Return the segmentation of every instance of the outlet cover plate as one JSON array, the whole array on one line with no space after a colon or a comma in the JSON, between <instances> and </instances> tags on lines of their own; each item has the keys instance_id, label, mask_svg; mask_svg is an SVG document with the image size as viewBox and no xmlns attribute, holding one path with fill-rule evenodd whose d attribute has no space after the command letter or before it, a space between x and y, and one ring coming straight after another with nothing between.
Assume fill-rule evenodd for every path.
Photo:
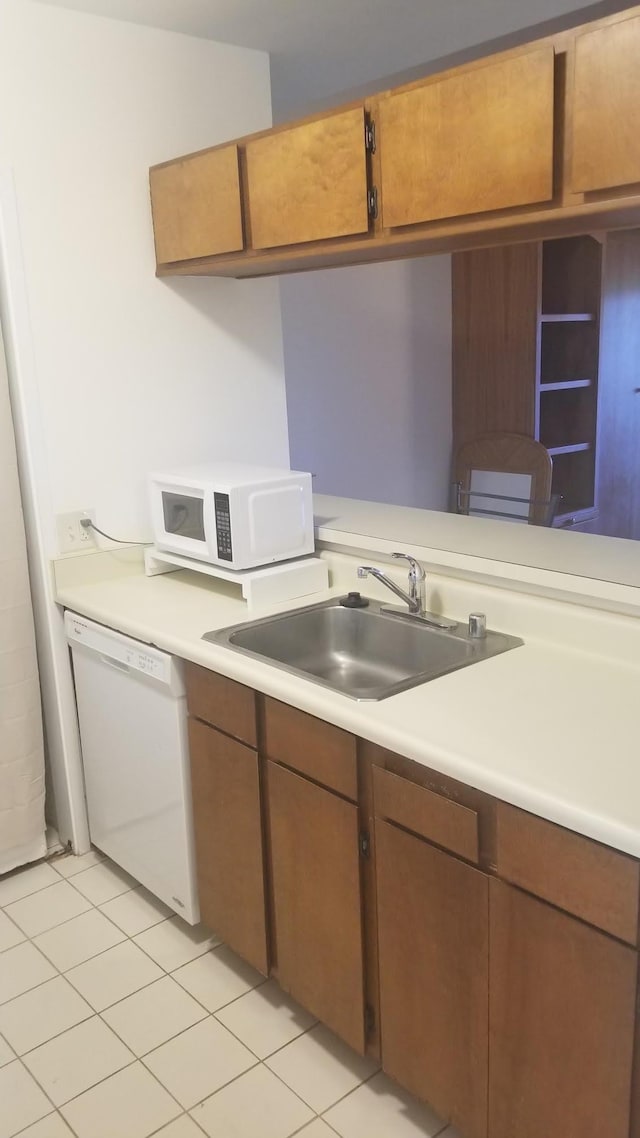
<instances>
[{"instance_id":1,"label":"outlet cover plate","mask_svg":"<svg viewBox=\"0 0 640 1138\"><path fill-rule=\"evenodd\" d=\"M59 554L65 554L83 552L95 547L93 530L81 527L81 518L90 518L93 522L95 510L89 508L56 516L56 526Z\"/></svg>"}]
</instances>

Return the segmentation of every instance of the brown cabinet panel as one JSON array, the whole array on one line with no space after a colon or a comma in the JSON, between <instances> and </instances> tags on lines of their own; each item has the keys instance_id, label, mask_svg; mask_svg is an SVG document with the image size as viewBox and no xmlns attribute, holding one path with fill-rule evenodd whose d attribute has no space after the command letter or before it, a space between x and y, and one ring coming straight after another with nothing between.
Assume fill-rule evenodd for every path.
<instances>
[{"instance_id":1,"label":"brown cabinet panel","mask_svg":"<svg viewBox=\"0 0 640 1138\"><path fill-rule=\"evenodd\" d=\"M254 748L257 747L256 709L256 696L253 690L233 680L187 661L185 668L187 699L189 714L208 723Z\"/></svg>"},{"instance_id":2,"label":"brown cabinet panel","mask_svg":"<svg viewBox=\"0 0 640 1138\"><path fill-rule=\"evenodd\" d=\"M573 99L572 190L577 191L591 191L640 182L640 142L637 127L637 116L640 105L640 15L587 32L577 37Z\"/></svg>"},{"instance_id":3,"label":"brown cabinet panel","mask_svg":"<svg viewBox=\"0 0 640 1138\"><path fill-rule=\"evenodd\" d=\"M268 961L259 768L257 752L195 720L189 720L189 736L198 886L202 921L263 974L268 974Z\"/></svg>"},{"instance_id":4,"label":"brown cabinet panel","mask_svg":"<svg viewBox=\"0 0 640 1138\"><path fill-rule=\"evenodd\" d=\"M336 113L249 141L246 145L246 160L252 248L262 249L357 234L367 233L369 226L367 202L367 177L364 132L364 109L361 107Z\"/></svg>"},{"instance_id":5,"label":"brown cabinet panel","mask_svg":"<svg viewBox=\"0 0 640 1138\"><path fill-rule=\"evenodd\" d=\"M150 187L157 263L161 264L240 251L244 248L244 241L239 173L238 146L230 145L184 158L150 169Z\"/></svg>"},{"instance_id":6,"label":"brown cabinet panel","mask_svg":"<svg viewBox=\"0 0 640 1138\"><path fill-rule=\"evenodd\" d=\"M283 763L355 802L358 796L356 740L353 735L328 723L268 697L265 701L264 732L264 749L267 757Z\"/></svg>"},{"instance_id":7,"label":"brown cabinet panel","mask_svg":"<svg viewBox=\"0 0 640 1138\"><path fill-rule=\"evenodd\" d=\"M535 432L535 399L537 368L538 316L540 300L540 245L533 243L455 254L452 260L453 318L453 422L455 447L489 432L509 432L533 437Z\"/></svg>"},{"instance_id":8,"label":"brown cabinet panel","mask_svg":"<svg viewBox=\"0 0 640 1138\"><path fill-rule=\"evenodd\" d=\"M268 761L267 765L267 795L271 857L275 951L278 983L283 988L360 1053L365 1053L363 944L357 807L287 770Z\"/></svg>"},{"instance_id":9,"label":"brown cabinet panel","mask_svg":"<svg viewBox=\"0 0 640 1138\"><path fill-rule=\"evenodd\" d=\"M608 1138L628 1138L636 989L637 955L632 949L494 878L490 892L490 1062L489 1133L492 1138L562 1138L601 1138L604 1126Z\"/></svg>"},{"instance_id":10,"label":"brown cabinet panel","mask_svg":"<svg viewBox=\"0 0 640 1138\"><path fill-rule=\"evenodd\" d=\"M634 859L571 831L504 803L497 803L497 875L513 883L617 937L635 945L638 938L638 903L640 887L640 864Z\"/></svg>"},{"instance_id":11,"label":"brown cabinet panel","mask_svg":"<svg viewBox=\"0 0 640 1138\"><path fill-rule=\"evenodd\" d=\"M376 821L382 1058L384 1070L413 1093L430 1103L445 1119L453 1122L467 1138L485 1138L487 1131L488 1026L488 878L480 872L385 822Z\"/></svg>"},{"instance_id":12,"label":"brown cabinet panel","mask_svg":"<svg viewBox=\"0 0 640 1138\"><path fill-rule=\"evenodd\" d=\"M382 215L384 228L395 227L551 200L553 192L553 163L554 51L550 46L470 69L382 98L379 109L379 141L382 169Z\"/></svg>"},{"instance_id":13,"label":"brown cabinet panel","mask_svg":"<svg viewBox=\"0 0 640 1138\"><path fill-rule=\"evenodd\" d=\"M376 816L388 819L473 862L477 862L479 857L478 813L454 801L402 778L380 767L374 767L373 774Z\"/></svg>"}]
</instances>

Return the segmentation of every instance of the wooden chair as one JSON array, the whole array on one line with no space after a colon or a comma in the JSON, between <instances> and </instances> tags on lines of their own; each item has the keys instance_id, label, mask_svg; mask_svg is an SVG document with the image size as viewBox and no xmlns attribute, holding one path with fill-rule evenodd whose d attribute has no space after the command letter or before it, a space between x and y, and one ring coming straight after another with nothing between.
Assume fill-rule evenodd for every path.
<instances>
[{"instance_id":1,"label":"wooden chair","mask_svg":"<svg viewBox=\"0 0 640 1138\"><path fill-rule=\"evenodd\" d=\"M545 526L552 526L560 495L551 495L552 460L545 446L530 437L513 433L491 433L468 441L459 447L454 460L455 512Z\"/></svg>"}]
</instances>

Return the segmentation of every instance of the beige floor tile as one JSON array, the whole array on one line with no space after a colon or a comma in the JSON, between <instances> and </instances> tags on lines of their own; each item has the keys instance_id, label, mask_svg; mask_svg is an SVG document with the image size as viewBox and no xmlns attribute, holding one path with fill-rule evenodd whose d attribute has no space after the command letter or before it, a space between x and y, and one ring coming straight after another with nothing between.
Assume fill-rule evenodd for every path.
<instances>
[{"instance_id":1,"label":"beige floor tile","mask_svg":"<svg viewBox=\"0 0 640 1138\"><path fill-rule=\"evenodd\" d=\"M253 1055L213 1018L208 1018L144 1057L144 1062L159 1080L181 1104L185 1108L190 1108L248 1069L257 1062Z\"/></svg>"},{"instance_id":2,"label":"beige floor tile","mask_svg":"<svg viewBox=\"0 0 640 1138\"><path fill-rule=\"evenodd\" d=\"M16 1061L0 1069L0 1138L9 1138L51 1112L51 1104L21 1063Z\"/></svg>"},{"instance_id":3,"label":"beige floor tile","mask_svg":"<svg viewBox=\"0 0 640 1138\"><path fill-rule=\"evenodd\" d=\"M92 850L85 854L80 856L69 853L54 859L50 863L51 867L64 878L69 878L93 866L101 863L104 859L104 855L96 850Z\"/></svg>"},{"instance_id":4,"label":"beige floor tile","mask_svg":"<svg viewBox=\"0 0 640 1138\"><path fill-rule=\"evenodd\" d=\"M21 943L25 940L25 935L10 919L1 909L0 912L0 953Z\"/></svg>"},{"instance_id":5,"label":"beige floor tile","mask_svg":"<svg viewBox=\"0 0 640 1138\"><path fill-rule=\"evenodd\" d=\"M188 1115L184 1114L179 1118L165 1127L158 1131L154 1138L203 1138L203 1132L193 1121Z\"/></svg>"},{"instance_id":6,"label":"beige floor tile","mask_svg":"<svg viewBox=\"0 0 640 1138\"><path fill-rule=\"evenodd\" d=\"M248 993L217 1012L216 1017L262 1060L286 1045L314 1025L315 1019L287 996L274 981L269 981L255 990ZM176 972L175 977L180 981L180 974Z\"/></svg>"},{"instance_id":7,"label":"beige floor tile","mask_svg":"<svg viewBox=\"0 0 640 1138\"><path fill-rule=\"evenodd\" d=\"M59 877L47 863L41 863L4 876L0 876L0 907L4 907L17 900L34 893L48 886L55 884L59 881Z\"/></svg>"},{"instance_id":8,"label":"beige floor tile","mask_svg":"<svg viewBox=\"0 0 640 1138\"><path fill-rule=\"evenodd\" d=\"M220 946L173 972L174 979L201 1002L210 1012L214 1012L265 982L265 978L226 946Z\"/></svg>"},{"instance_id":9,"label":"beige floor tile","mask_svg":"<svg viewBox=\"0 0 640 1138\"><path fill-rule=\"evenodd\" d=\"M206 953L214 946L220 943L217 937L203 926L190 926L176 916L134 937L134 941L165 970L170 972Z\"/></svg>"},{"instance_id":10,"label":"beige floor tile","mask_svg":"<svg viewBox=\"0 0 640 1138\"><path fill-rule=\"evenodd\" d=\"M18 1138L75 1138L61 1115L56 1112L45 1117L45 1118L24 1130L20 1131Z\"/></svg>"},{"instance_id":11,"label":"beige floor tile","mask_svg":"<svg viewBox=\"0 0 640 1138\"><path fill-rule=\"evenodd\" d=\"M140 886L123 894L100 906L101 912L117 925L127 936L132 937L159 923L172 915L172 911L162 902L147 891L144 887Z\"/></svg>"},{"instance_id":12,"label":"beige floor tile","mask_svg":"<svg viewBox=\"0 0 640 1138\"><path fill-rule=\"evenodd\" d=\"M125 940L125 934L94 908L34 938L34 943L60 971L64 972Z\"/></svg>"},{"instance_id":13,"label":"beige floor tile","mask_svg":"<svg viewBox=\"0 0 640 1138\"><path fill-rule=\"evenodd\" d=\"M4 952L0 960L0 1005L6 1001L12 999L26 991L56 976L56 970L50 963L32 944L26 942Z\"/></svg>"},{"instance_id":14,"label":"beige floor tile","mask_svg":"<svg viewBox=\"0 0 640 1138\"><path fill-rule=\"evenodd\" d=\"M90 903L75 890L68 882L60 880L57 876L57 883L19 900L6 907L6 913L29 937L33 937L70 919L91 908Z\"/></svg>"},{"instance_id":15,"label":"beige floor tile","mask_svg":"<svg viewBox=\"0 0 640 1138\"><path fill-rule=\"evenodd\" d=\"M161 1045L207 1016L205 1009L183 990L171 977L165 977L121 1001L103 1013L103 1018L134 1052L139 1057Z\"/></svg>"},{"instance_id":16,"label":"beige floor tile","mask_svg":"<svg viewBox=\"0 0 640 1138\"><path fill-rule=\"evenodd\" d=\"M311 1110L265 1067L260 1065L222 1089L192 1111L193 1117L211 1138L288 1138L313 1117Z\"/></svg>"},{"instance_id":17,"label":"beige floor tile","mask_svg":"<svg viewBox=\"0 0 640 1138\"><path fill-rule=\"evenodd\" d=\"M322 1119L317 1118L311 1123L300 1131L296 1138L336 1138L335 1131L330 1128ZM390 1134L387 1138L394 1138Z\"/></svg>"},{"instance_id":18,"label":"beige floor tile","mask_svg":"<svg viewBox=\"0 0 640 1138\"><path fill-rule=\"evenodd\" d=\"M161 969L130 941L126 941L88 961L73 968L66 973L67 978L98 1012L121 1000L163 976Z\"/></svg>"},{"instance_id":19,"label":"beige floor tile","mask_svg":"<svg viewBox=\"0 0 640 1138\"><path fill-rule=\"evenodd\" d=\"M99 1017L94 1017L72 1028L29 1053L23 1060L26 1066L56 1106L60 1106L134 1061L135 1057Z\"/></svg>"},{"instance_id":20,"label":"beige floor tile","mask_svg":"<svg viewBox=\"0 0 640 1138\"><path fill-rule=\"evenodd\" d=\"M165 1124L181 1114L181 1109L140 1063L135 1063L107 1079L62 1107L61 1112L79 1138L147 1138Z\"/></svg>"},{"instance_id":21,"label":"beige floor tile","mask_svg":"<svg viewBox=\"0 0 640 1138\"><path fill-rule=\"evenodd\" d=\"M3 1038L0 1036L0 1068L15 1059L15 1054Z\"/></svg>"},{"instance_id":22,"label":"beige floor tile","mask_svg":"<svg viewBox=\"0 0 640 1138\"><path fill-rule=\"evenodd\" d=\"M81 894L95 905L100 905L136 887L138 883L128 874L118 866L107 860L78 874L73 877L73 885Z\"/></svg>"},{"instance_id":23,"label":"beige floor tile","mask_svg":"<svg viewBox=\"0 0 640 1138\"><path fill-rule=\"evenodd\" d=\"M368 1082L361 1086L325 1113L326 1121L344 1138L387 1138L391 1134L396 1138L432 1138L442 1132L446 1124L431 1110L404 1092L380 1072Z\"/></svg>"},{"instance_id":24,"label":"beige floor tile","mask_svg":"<svg viewBox=\"0 0 640 1138\"><path fill-rule=\"evenodd\" d=\"M67 982L63 977L57 977L18 997L0 1007L0 1031L18 1055L22 1055L71 1027L90 1017L93 1013L92 1009Z\"/></svg>"},{"instance_id":25,"label":"beige floor tile","mask_svg":"<svg viewBox=\"0 0 640 1138\"><path fill-rule=\"evenodd\" d=\"M267 1060L267 1065L318 1114L322 1113L375 1072L377 1065L370 1060L359 1056L321 1024L291 1043Z\"/></svg>"}]
</instances>

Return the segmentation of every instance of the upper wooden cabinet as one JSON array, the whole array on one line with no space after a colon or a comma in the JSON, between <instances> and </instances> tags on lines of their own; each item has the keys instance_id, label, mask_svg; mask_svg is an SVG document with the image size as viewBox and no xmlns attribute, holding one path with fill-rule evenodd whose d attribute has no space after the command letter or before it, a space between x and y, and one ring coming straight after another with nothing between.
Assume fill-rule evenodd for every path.
<instances>
[{"instance_id":1,"label":"upper wooden cabinet","mask_svg":"<svg viewBox=\"0 0 640 1138\"><path fill-rule=\"evenodd\" d=\"M240 190L238 146L231 144L152 168L150 172L150 187L157 263L168 263L240 251L244 248L243 226Z\"/></svg>"},{"instance_id":2,"label":"upper wooden cabinet","mask_svg":"<svg viewBox=\"0 0 640 1138\"><path fill-rule=\"evenodd\" d=\"M640 106L640 16L585 32L577 38L573 98L573 145L571 181L573 190L586 192L621 186L640 182L640 138L637 127L637 117Z\"/></svg>"},{"instance_id":3,"label":"upper wooden cabinet","mask_svg":"<svg viewBox=\"0 0 640 1138\"><path fill-rule=\"evenodd\" d=\"M364 109L360 107L321 118L284 130L278 130L246 143L247 184L252 248L261 249L365 233L369 229Z\"/></svg>"},{"instance_id":4,"label":"upper wooden cabinet","mask_svg":"<svg viewBox=\"0 0 640 1138\"><path fill-rule=\"evenodd\" d=\"M553 188L554 51L548 47L461 72L440 80L432 78L419 86L383 97L378 111L382 176L382 218L384 227L405 226L427 221L551 200Z\"/></svg>"}]
</instances>

